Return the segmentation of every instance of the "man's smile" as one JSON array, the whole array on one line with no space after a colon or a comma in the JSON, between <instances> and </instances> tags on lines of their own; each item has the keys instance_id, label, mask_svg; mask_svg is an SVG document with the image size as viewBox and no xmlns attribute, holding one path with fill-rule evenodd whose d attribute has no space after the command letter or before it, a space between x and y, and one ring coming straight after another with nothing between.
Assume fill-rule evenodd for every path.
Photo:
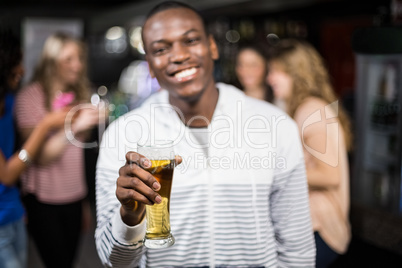
<instances>
[{"instance_id":1,"label":"man's smile","mask_svg":"<svg viewBox=\"0 0 402 268\"><path fill-rule=\"evenodd\" d=\"M198 68L194 67L190 67L190 68L183 69L172 73L171 76L173 76L178 82L182 82L190 80L195 77L198 72Z\"/></svg>"}]
</instances>

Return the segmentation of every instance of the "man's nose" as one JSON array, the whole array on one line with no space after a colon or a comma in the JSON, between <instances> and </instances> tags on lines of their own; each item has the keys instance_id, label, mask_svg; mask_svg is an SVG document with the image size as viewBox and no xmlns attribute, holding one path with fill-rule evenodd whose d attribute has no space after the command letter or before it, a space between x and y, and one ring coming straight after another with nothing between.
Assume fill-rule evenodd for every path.
<instances>
[{"instance_id":1,"label":"man's nose","mask_svg":"<svg viewBox=\"0 0 402 268\"><path fill-rule=\"evenodd\" d=\"M188 49L185 45L177 43L173 45L171 52L170 61L174 63L181 63L189 59L190 58L190 54Z\"/></svg>"}]
</instances>

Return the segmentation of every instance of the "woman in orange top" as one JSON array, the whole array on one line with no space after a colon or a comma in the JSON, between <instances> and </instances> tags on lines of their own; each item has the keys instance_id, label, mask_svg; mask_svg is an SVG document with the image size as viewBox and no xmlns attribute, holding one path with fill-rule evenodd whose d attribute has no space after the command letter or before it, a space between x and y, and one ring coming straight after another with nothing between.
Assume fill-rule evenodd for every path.
<instances>
[{"instance_id":1,"label":"woman in orange top","mask_svg":"<svg viewBox=\"0 0 402 268\"><path fill-rule=\"evenodd\" d=\"M337 258L338 254L343 254L347 249L350 239L350 224L348 219L349 207L349 171L347 153L351 142L350 123L345 113L337 100L330 82L328 73L324 65L323 60L317 51L308 43L290 39L281 41L272 48L271 55L268 64L269 72L267 76L267 82L272 87L275 99L284 103L286 111L298 124L304 148L306 167L309 189L310 208L317 249L316 267L326 267Z\"/></svg>"}]
</instances>

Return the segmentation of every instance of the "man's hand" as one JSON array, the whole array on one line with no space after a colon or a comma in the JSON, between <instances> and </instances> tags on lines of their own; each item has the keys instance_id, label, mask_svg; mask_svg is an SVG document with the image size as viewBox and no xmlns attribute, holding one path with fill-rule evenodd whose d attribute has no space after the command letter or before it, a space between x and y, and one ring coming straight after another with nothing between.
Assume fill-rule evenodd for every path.
<instances>
[{"instance_id":1,"label":"man's hand","mask_svg":"<svg viewBox=\"0 0 402 268\"><path fill-rule=\"evenodd\" d=\"M145 169L151 167L151 163L146 157L135 152L128 152L126 155L126 163L119 171L119 177L117 181L116 195L122 206L121 207L120 212L123 222L130 226L134 226L141 222L145 214L145 205L152 205L156 203L161 203L162 199L160 195L157 192L161 187L158 181L147 171ZM176 165L180 164L182 161L181 157L177 156L176 155L175 160Z\"/></svg>"}]
</instances>

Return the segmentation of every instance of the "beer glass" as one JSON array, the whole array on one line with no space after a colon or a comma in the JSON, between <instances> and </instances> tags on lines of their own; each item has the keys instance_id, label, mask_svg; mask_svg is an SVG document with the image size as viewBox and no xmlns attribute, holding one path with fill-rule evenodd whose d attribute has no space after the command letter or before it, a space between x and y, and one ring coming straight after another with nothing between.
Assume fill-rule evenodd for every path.
<instances>
[{"instance_id":1,"label":"beer glass","mask_svg":"<svg viewBox=\"0 0 402 268\"><path fill-rule=\"evenodd\" d=\"M162 186L158 192L162 199L161 204L146 205L146 218L147 224L146 233L144 241L144 245L149 248L166 248L171 246L174 244L175 240L171 233L170 222L170 198L173 174L175 163L175 158L173 146L173 141L160 140L143 143L138 143L138 153L143 155L151 161L152 166L146 170L152 174Z\"/></svg>"}]
</instances>

